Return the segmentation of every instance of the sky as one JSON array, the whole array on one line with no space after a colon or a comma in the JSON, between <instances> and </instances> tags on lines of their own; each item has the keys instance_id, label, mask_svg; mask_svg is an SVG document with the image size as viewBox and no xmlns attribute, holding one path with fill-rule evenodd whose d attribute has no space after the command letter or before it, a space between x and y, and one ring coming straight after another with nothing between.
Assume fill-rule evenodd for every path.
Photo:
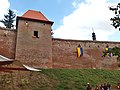
<instances>
[{"instance_id":1,"label":"sky","mask_svg":"<svg viewBox=\"0 0 120 90\"><path fill-rule=\"evenodd\" d=\"M1 21L4 17L4 14L6 14L8 9L10 9L14 11L17 16L21 16L22 15L28 10L32 10L41 11L49 20L54 22L54 23L52 27L54 33L53 36L55 38L67 39L80 40L92 40L92 32L94 31L96 35L96 39L99 41L119 41L120 43L120 31L114 28L111 24L110 18L113 17L114 17L114 13L111 11L109 9L110 6L115 6L120 0L0 0L0 19ZM3 24L1 22L0 24L3 28Z\"/></svg>"}]
</instances>

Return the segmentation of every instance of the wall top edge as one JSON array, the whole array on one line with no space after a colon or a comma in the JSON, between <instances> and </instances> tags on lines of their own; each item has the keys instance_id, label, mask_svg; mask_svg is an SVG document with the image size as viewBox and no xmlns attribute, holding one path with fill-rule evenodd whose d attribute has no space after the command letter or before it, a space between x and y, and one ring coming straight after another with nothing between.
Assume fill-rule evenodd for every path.
<instances>
[{"instance_id":1,"label":"wall top edge","mask_svg":"<svg viewBox=\"0 0 120 90\"><path fill-rule=\"evenodd\" d=\"M120 44L120 42L112 41L99 41L95 40L97 41L89 40L80 40L68 39L55 38L52 38L53 41L57 40L58 41L62 41L75 42L84 42L97 43L109 43Z\"/></svg>"},{"instance_id":2,"label":"wall top edge","mask_svg":"<svg viewBox=\"0 0 120 90\"><path fill-rule=\"evenodd\" d=\"M18 31L16 29L12 29L3 27L0 26L0 29L3 30L14 31Z\"/></svg>"}]
</instances>

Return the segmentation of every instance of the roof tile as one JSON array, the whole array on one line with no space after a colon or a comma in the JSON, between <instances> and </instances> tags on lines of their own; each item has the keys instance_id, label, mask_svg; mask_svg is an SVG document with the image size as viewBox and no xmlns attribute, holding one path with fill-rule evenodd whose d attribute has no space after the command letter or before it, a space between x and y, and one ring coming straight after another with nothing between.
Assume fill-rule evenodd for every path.
<instances>
[{"instance_id":1,"label":"roof tile","mask_svg":"<svg viewBox=\"0 0 120 90\"><path fill-rule=\"evenodd\" d=\"M45 21L49 21L40 11L28 10L26 13L21 16L21 17L26 18L32 19Z\"/></svg>"}]
</instances>

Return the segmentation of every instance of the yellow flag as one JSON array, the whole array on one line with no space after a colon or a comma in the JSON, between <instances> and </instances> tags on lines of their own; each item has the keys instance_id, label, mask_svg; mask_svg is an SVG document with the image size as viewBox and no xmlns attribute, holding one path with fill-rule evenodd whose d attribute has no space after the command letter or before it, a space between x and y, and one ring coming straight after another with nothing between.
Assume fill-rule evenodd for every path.
<instances>
[{"instance_id":1,"label":"yellow flag","mask_svg":"<svg viewBox=\"0 0 120 90\"><path fill-rule=\"evenodd\" d=\"M104 49L107 51L108 51L108 48Z\"/></svg>"},{"instance_id":2,"label":"yellow flag","mask_svg":"<svg viewBox=\"0 0 120 90\"><path fill-rule=\"evenodd\" d=\"M106 51L108 51L108 48L105 48ZM105 56L108 56L108 52L107 55Z\"/></svg>"},{"instance_id":3,"label":"yellow flag","mask_svg":"<svg viewBox=\"0 0 120 90\"><path fill-rule=\"evenodd\" d=\"M80 57L81 53L80 52L80 48L78 46L77 51L78 57Z\"/></svg>"}]
</instances>

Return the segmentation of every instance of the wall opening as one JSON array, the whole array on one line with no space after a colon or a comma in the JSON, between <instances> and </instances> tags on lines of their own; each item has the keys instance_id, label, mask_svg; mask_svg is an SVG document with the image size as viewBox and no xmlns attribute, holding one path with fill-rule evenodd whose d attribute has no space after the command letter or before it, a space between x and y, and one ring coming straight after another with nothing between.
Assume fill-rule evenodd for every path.
<instances>
[{"instance_id":1,"label":"wall opening","mask_svg":"<svg viewBox=\"0 0 120 90\"><path fill-rule=\"evenodd\" d=\"M33 37L34 36L35 38L39 38L39 36L38 31L34 31Z\"/></svg>"}]
</instances>

